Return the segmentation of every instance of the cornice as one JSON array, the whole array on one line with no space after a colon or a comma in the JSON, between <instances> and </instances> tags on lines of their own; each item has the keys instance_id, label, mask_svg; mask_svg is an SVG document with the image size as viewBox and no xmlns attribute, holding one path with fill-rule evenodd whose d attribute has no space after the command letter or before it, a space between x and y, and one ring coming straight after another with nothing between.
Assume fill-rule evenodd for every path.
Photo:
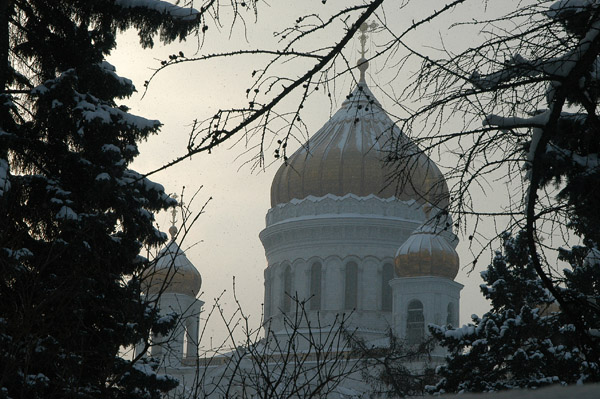
<instances>
[{"instance_id":1,"label":"cornice","mask_svg":"<svg viewBox=\"0 0 600 399\"><path fill-rule=\"evenodd\" d=\"M269 259L276 253L287 253L283 258L294 259L303 253L320 256L337 255L341 256L354 255L360 256L375 255L393 256L398 248L419 225L419 221L401 220L378 217L363 217L359 219L351 217L322 217L288 220L284 223L273 225L266 228L259 235Z\"/></svg>"},{"instance_id":2,"label":"cornice","mask_svg":"<svg viewBox=\"0 0 600 399\"><path fill-rule=\"evenodd\" d=\"M328 194L322 197L309 196L301 200L294 199L287 203L277 205L269 210L266 216L266 225L271 226L291 219L300 220L307 218L314 218L351 217L356 218L365 217L372 218L376 217L390 219L424 222L426 217L422 205L413 200L407 201L398 200L394 197L385 199L380 198L372 194L365 197L360 197L353 194L347 194L341 197L332 194Z\"/></svg>"}]
</instances>

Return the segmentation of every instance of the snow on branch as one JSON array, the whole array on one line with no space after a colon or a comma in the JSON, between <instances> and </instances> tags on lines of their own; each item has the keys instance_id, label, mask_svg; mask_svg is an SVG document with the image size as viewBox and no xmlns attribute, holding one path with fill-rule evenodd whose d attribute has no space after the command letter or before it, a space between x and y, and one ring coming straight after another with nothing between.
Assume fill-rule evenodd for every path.
<instances>
[{"instance_id":1,"label":"snow on branch","mask_svg":"<svg viewBox=\"0 0 600 399\"><path fill-rule=\"evenodd\" d=\"M111 76L112 77L123 86L132 86L133 88L133 83L130 79L119 76L116 72L116 68L106 60L101 61L98 65L106 74Z\"/></svg>"},{"instance_id":2,"label":"snow on branch","mask_svg":"<svg viewBox=\"0 0 600 399\"><path fill-rule=\"evenodd\" d=\"M597 0L559 0L552 4L546 14L551 18L557 19L562 17L565 13L576 13L586 11L587 8L595 5L599 5L600 2Z\"/></svg>"},{"instance_id":3,"label":"snow on branch","mask_svg":"<svg viewBox=\"0 0 600 399\"><path fill-rule=\"evenodd\" d=\"M79 219L79 215L71 208L65 205L63 206L62 206L58 213L56 215L56 219L77 220Z\"/></svg>"},{"instance_id":4,"label":"snow on branch","mask_svg":"<svg viewBox=\"0 0 600 399\"><path fill-rule=\"evenodd\" d=\"M75 92L74 100L78 103L73 109L80 111L84 120L88 122L94 121L98 121L105 124L110 124L116 121L120 124L143 131L157 128L161 125L160 121L147 119L143 117L131 114L118 107L114 107L111 105L103 102L96 97L88 93L86 94Z\"/></svg>"},{"instance_id":5,"label":"snow on branch","mask_svg":"<svg viewBox=\"0 0 600 399\"><path fill-rule=\"evenodd\" d=\"M486 116L483 122L483 126L495 126L504 129L527 127L541 127L545 126L549 119L550 115L549 111L545 111L528 118L512 117L503 117L498 115L492 114Z\"/></svg>"},{"instance_id":6,"label":"snow on branch","mask_svg":"<svg viewBox=\"0 0 600 399\"><path fill-rule=\"evenodd\" d=\"M166 1L158 0L115 0L115 4L125 8L144 8L160 12L166 14L168 14L174 18L187 21L196 19L197 15L199 15L199 11L191 7L181 7Z\"/></svg>"},{"instance_id":7,"label":"snow on branch","mask_svg":"<svg viewBox=\"0 0 600 399\"><path fill-rule=\"evenodd\" d=\"M571 150L564 149L554 144L548 144L546 148L546 153L556 155L566 160L570 160L572 163L591 171L600 168L600 159L598 158L598 154L589 154L584 156L577 154Z\"/></svg>"},{"instance_id":8,"label":"snow on branch","mask_svg":"<svg viewBox=\"0 0 600 399\"><path fill-rule=\"evenodd\" d=\"M123 177L117 179L118 184L122 185L126 185L133 184L143 188L147 192L153 191L158 194L161 200L166 203L167 207L169 207L177 205L177 201L173 198L168 195L164 193L164 188L161 184L153 182L147 178L135 171L129 169L123 172Z\"/></svg>"},{"instance_id":9,"label":"snow on branch","mask_svg":"<svg viewBox=\"0 0 600 399\"><path fill-rule=\"evenodd\" d=\"M548 59L541 59L529 60L517 53L506 62L504 68L496 72L483 76L480 75L478 71L473 72L470 79L472 84L479 89L492 90L502 84L518 78L527 78L542 75L550 78L550 80L558 80L567 78L573 69L579 62L584 54L590 49L590 47L600 32L600 20L593 23L588 30L587 33L573 50L567 52L561 56Z\"/></svg>"}]
</instances>

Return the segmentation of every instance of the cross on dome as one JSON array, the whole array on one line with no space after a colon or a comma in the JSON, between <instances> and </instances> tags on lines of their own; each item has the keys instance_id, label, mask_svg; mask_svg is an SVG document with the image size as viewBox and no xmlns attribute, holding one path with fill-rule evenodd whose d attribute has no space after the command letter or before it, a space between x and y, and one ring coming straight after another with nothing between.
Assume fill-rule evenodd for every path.
<instances>
[{"instance_id":1,"label":"cross on dome","mask_svg":"<svg viewBox=\"0 0 600 399\"><path fill-rule=\"evenodd\" d=\"M357 62L357 66L360 72L360 76L359 83L365 83L365 73L368 67L368 61L365 57L366 51L366 41L368 37L366 34L368 32L373 32L378 26L376 22L369 23L365 22L358 28L361 32L359 39L361 46L360 52L361 58Z\"/></svg>"},{"instance_id":2,"label":"cross on dome","mask_svg":"<svg viewBox=\"0 0 600 399\"><path fill-rule=\"evenodd\" d=\"M171 236L171 239L174 240L178 230L176 226L177 220L177 205L175 205L172 210L171 213L171 222L172 226L169 228L169 232ZM178 203L179 206L183 207L184 203L183 200L183 196L182 194L181 199ZM171 194L171 197L176 200L179 198L177 194Z\"/></svg>"}]
</instances>

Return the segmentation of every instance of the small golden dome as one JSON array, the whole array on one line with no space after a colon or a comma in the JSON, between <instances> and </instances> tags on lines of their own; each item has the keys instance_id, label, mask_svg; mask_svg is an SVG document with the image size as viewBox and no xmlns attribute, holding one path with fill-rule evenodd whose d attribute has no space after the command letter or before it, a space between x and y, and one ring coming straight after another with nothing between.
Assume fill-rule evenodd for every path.
<instances>
[{"instance_id":1,"label":"small golden dome","mask_svg":"<svg viewBox=\"0 0 600 399\"><path fill-rule=\"evenodd\" d=\"M448 189L443 176L435 164L408 139L390 119L365 83L361 82L330 120L282 165L276 173L271 188L271 207L297 199L303 199L310 195L320 197L330 194L341 196L351 193L361 197L372 195L382 198L396 197L402 200L415 200L420 203L431 203L443 209L448 205ZM401 165L392 166L384 162L393 154L397 155L398 151L391 151L398 148L410 149L411 157L402 157ZM394 168L400 172L395 174Z\"/></svg>"},{"instance_id":2,"label":"small golden dome","mask_svg":"<svg viewBox=\"0 0 600 399\"><path fill-rule=\"evenodd\" d=\"M447 240L432 227L428 226L422 226L414 232L398 250L395 257L395 273L399 277L439 276L453 280L457 275L459 267L459 258L457 253Z\"/></svg>"},{"instance_id":3,"label":"small golden dome","mask_svg":"<svg viewBox=\"0 0 600 399\"><path fill-rule=\"evenodd\" d=\"M185 254L173 240L167 246L160 251L156 262L144 275L145 290L146 294L173 293L185 294L195 298L198 294L201 288L202 280L200 274L193 264L188 260Z\"/></svg>"}]
</instances>

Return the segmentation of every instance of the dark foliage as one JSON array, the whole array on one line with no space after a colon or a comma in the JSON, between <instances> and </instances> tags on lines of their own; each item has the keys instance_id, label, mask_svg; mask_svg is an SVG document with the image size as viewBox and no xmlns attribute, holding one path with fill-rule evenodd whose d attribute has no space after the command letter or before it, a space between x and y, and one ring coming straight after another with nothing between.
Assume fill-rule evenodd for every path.
<instances>
[{"instance_id":1,"label":"dark foliage","mask_svg":"<svg viewBox=\"0 0 600 399\"><path fill-rule=\"evenodd\" d=\"M492 310L481 317L473 316L473 323L457 329L450 327L431 327L431 333L449 350L448 365L439 368L442 379L432 390L438 392L480 391L492 391L517 388L534 388L555 383L566 384L600 381L600 363L586 361L585 352L590 350L581 340L569 318L559 307L536 273L528 256L526 240L523 234L513 238L507 234L504 238L504 251L497 253L492 264L482 274L485 284L481 284L481 291L492 304ZM565 257L571 257L572 270L566 270L562 294L573 302L580 301L583 309L588 308L584 302L592 298L599 298L600 265L580 257L576 260L572 257L574 252L565 253ZM596 331L600 321L596 312L589 312L584 321L591 332ZM574 251L582 253L579 247Z\"/></svg>"},{"instance_id":2,"label":"dark foliage","mask_svg":"<svg viewBox=\"0 0 600 399\"><path fill-rule=\"evenodd\" d=\"M174 323L160 320L156 310L140 297L140 276L148 261L139 254L144 246L157 246L167 238L153 226L152 213L176 204L164 192L163 188L127 168L138 153L137 143L159 130L160 123L132 115L115 101L127 97L136 89L130 80L119 77L105 58L115 46L117 30L132 27L138 30L142 46L151 46L157 33L164 43L183 38L203 24L202 14L179 9L179 14L143 7L128 7L124 1L46 0L0 1L0 89L0 275L0 398L101 397L154 398L177 385L175 380L155 376L152 360L127 360L119 356L120 349L146 339L150 330L166 333Z\"/></svg>"}]
</instances>

